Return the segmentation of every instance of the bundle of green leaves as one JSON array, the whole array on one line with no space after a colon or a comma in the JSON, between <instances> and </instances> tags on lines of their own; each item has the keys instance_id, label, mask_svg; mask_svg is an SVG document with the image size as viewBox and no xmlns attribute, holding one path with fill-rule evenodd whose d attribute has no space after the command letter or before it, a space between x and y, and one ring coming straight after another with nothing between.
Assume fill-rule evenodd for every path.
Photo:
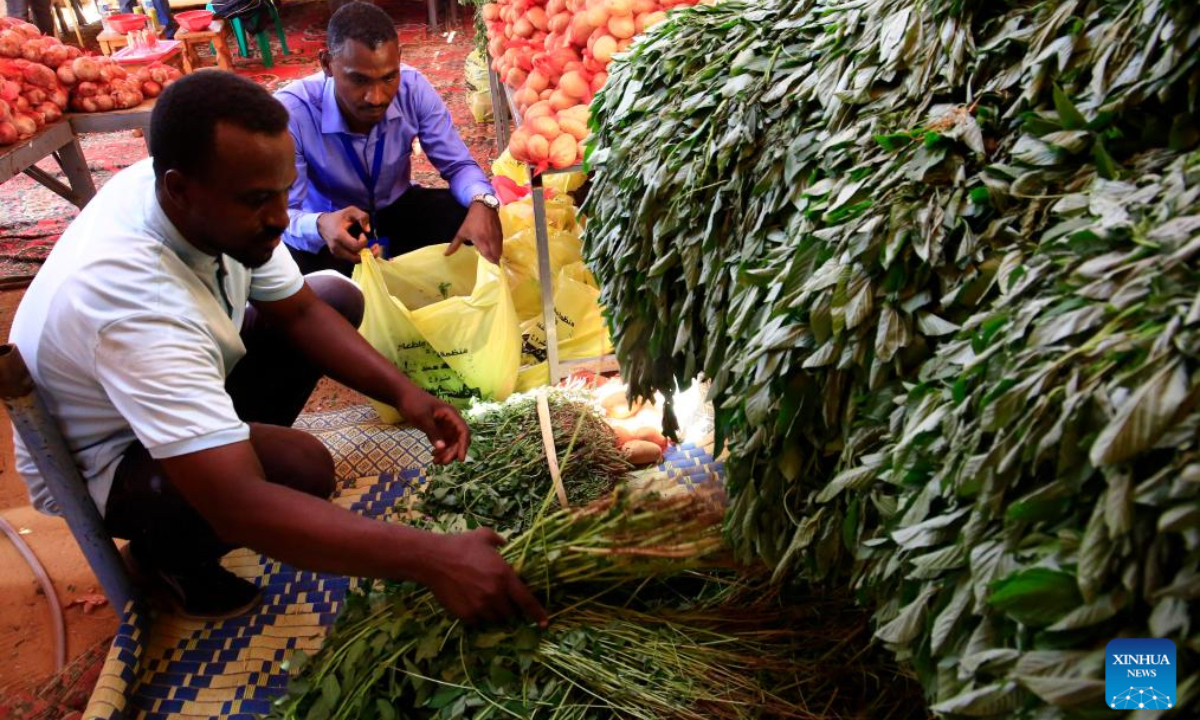
<instances>
[{"instance_id":1,"label":"bundle of green leaves","mask_svg":"<svg viewBox=\"0 0 1200 720\"><path fill-rule=\"evenodd\" d=\"M1192 625L1200 547L1200 423L1197 363L1200 358L1200 213L1200 154L1148 153L1133 163L1133 182L1103 180L1083 172L1076 191L1059 196L1049 209L1052 222L1036 246L1014 248L1001 262L997 283L999 297L939 347L902 399L883 449L840 475L816 499L830 507L852 479L870 473L882 482L873 488L881 509L877 527L861 526L860 584L889 599L877 612L878 636L913 661L938 692L935 709L948 713L1004 715L1044 701L1066 709L1104 706L1104 645L1115 636L1173 637L1185 662L1200 646L1200 631ZM1187 665L1179 668L1179 699L1195 702L1200 674Z\"/></svg>"},{"instance_id":2,"label":"bundle of green leaves","mask_svg":"<svg viewBox=\"0 0 1200 720\"><path fill-rule=\"evenodd\" d=\"M877 604L878 637L918 668L934 709L946 715L1058 717L1101 704L1104 643L1115 636L1173 638L1191 671L1180 676L1179 703L1194 704L1200 695L1199 638L1189 612L1200 598L1198 403L1200 278L1195 270L1200 231L1196 165L1200 8L1170 0L1024 2L731 0L673 13L611 67L609 81L594 103L586 254L601 285L624 375L634 394L669 393L701 371L711 378L719 432L729 445L727 533L742 557L761 556L783 577L853 588Z\"/></svg>"},{"instance_id":3,"label":"bundle of green leaves","mask_svg":"<svg viewBox=\"0 0 1200 720\"><path fill-rule=\"evenodd\" d=\"M318 655L293 659L289 693L278 700L272 718L352 719L567 718L575 720L761 718L845 718L870 687L866 705L896 696L908 700L885 709L900 717L918 717L894 670L866 663L858 649L845 642L846 632L866 629L865 618L838 598L821 598L802 605L781 603L764 575L741 577L728 570L721 535L722 509L705 493L686 493L664 498L617 492L585 508L538 516L528 530L502 548L505 557L553 612L551 626L545 631L526 625L468 628L448 617L427 590L411 584L392 585L351 597Z\"/></svg>"},{"instance_id":4,"label":"bundle of green leaves","mask_svg":"<svg viewBox=\"0 0 1200 720\"><path fill-rule=\"evenodd\" d=\"M540 511L544 498L554 493L537 408L536 392L513 395L501 403L474 403L466 416L473 437L466 462L429 467L426 486L415 507L429 525L443 531L458 531L485 526L507 535L523 533ZM611 491L633 469L616 445L615 435L590 397L584 392L556 389L547 392L547 404L561 478L570 506L585 505Z\"/></svg>"}]
</instances>

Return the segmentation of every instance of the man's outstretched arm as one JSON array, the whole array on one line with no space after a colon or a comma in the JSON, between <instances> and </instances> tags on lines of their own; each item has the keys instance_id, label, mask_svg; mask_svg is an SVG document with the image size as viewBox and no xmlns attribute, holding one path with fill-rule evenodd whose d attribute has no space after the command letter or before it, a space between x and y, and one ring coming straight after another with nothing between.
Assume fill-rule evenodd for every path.
<instances>
[{"instance_id":1,"label":"man's outstretched arm","mask_svg":"<svg viewBox=\"0 0 1200 720\"><path fill-rule=\"evenodd\" d=\"M330 502L281 485L267 482L251 442L245 441L160 460L170 481L212 526L222 541L252 549L307 570L354 576L416 581L428 587L449 613L468 622L495 621L517 614L545 624L545 611L495 550L502 541L492 530L480 529L468 533L440 535L398 524L365 518Z\"/></svg>"},{"instance_id":2,"label":"man's outstretched arm","mask_svg":"<svg viewBox=\"0 0 1200 720\"><path fill-rule=\"evenodd\" d=\"M524 587L494 549L499 538L488 530L462 535L438 535L362 517L319 498L267 481L248 428L237 416L225 388L220 355L204 327L188 319L158 314L151 316L133 316L111 323L101 334L95 355L97 377L115 406L179 492L209 522L222 540L254 549L306 569L383 578L415 580L427 585L450 612L467 619L493 619L493 606L503 612L516 608L540 618ZM333 365L360 363L347 376L370 379L359 387L404 388L407 381L362 340L343 317L305 287L284 301L255 303L292 336L320 345L313 357L324 357L341 342L347 349L344 358L334 358ZM465 425L447 405L449 421L428 420L446 439L439 454L443 462L455 457L468 441ZM310 333L289 324L310 322L323 328ZM433 398L413 387L413 398ZM421 406L415 399L406 403L409 408Z\"/></svg>"},{"instance_id":3,"label":"man's outstretched arm","mask_svg":"<svg viewBox=\"0 0 1200 720\"><path fill-rule=\"evenodd\" d=\"M434 447L434 460L441 464L464 459L470 442L469 431L464 421L452 407L417 386L371 346L339 313L322 301L306 284L296 293L282 300L271 302L254 302L255 306L271 324L285 334L290 342L333 379L376 400L392 405L411 423L427 435Z\"/></svg>"}]
</instances>

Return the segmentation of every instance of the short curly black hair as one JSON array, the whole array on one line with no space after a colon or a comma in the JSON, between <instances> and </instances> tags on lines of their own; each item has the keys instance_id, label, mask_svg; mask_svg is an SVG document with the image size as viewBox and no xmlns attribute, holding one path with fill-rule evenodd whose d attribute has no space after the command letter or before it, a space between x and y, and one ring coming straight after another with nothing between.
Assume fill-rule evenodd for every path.
<instances>
[{"instance_id":1,"label":"short curly black hair","mask_svg":"<svg viewBox=\"0 0 1200 720\"><path fill-rule=\"evenodd\" d=\"M165 89L158 99L152 112L150 130L150 150L156 177L161 180L171 168L193 175L204 171L214 151L217 124L225 122L254 133L274 135L287 131L289 118L286 108L262 87L250 80L227 71L205 70L182 77Z\"/></svg>"},{"instance_id":2,"label":"short curly black hair","mask_svg":"<svg viewBox=\"0 0 1200 720\"><path fill-rule=\"evenodd\" d=\"M372 51L386 42L398 42L398 36L393 21L383 9L365 2L351 2L338 9L332 16L327 27L327 41L328 51L332 54L337 54L349 40L357 41Z\"/></svg>"}]
</instances>

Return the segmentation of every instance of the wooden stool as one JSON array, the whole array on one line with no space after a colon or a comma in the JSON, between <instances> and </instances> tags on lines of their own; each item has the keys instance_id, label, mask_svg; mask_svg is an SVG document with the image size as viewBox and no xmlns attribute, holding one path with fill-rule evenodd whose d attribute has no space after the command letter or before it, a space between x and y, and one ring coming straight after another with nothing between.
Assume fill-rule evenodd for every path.
<instances>
[{"instance_id":1,"label":"wooden stool","mask_svg":"<svg viewBox=\"0 0 1200 720\"><path fill-rule=\"evenodd\" d=\"M217 65L220 69L228 71L233 70L230 52L225 40L225 21L215 17L208 29L197 31L186 31L181 28L175 32L174 39L183 42L183 73L188 74L201 65L195 48L196 44L211 43L216 53Z\"/></svg>"},{"instance_id":2,"label":"wooden stool","mask_svg":"<svg viewBox=\"0 0 1200 720\"><path fill-rule=\"evenodd\" d=\"M74 21L73 30L80 48L84 47L84 40L81 30L86 24L79 0L52 0L53 16L56 22L56 35L61 41L66 34L67 26L65 11L69 9L74 14Z\"/></svg>"},{"instance_id":3,"label":"wooden stool","mask_svg":"<svg viewBox=\"0 0 1200 720\"><path fill-rule=\"evenodd\" d=\"M101 50L105 56L109 56L118 50L124 47L129 43L126 34L115 32L105 29L96 37Z\"/></svg>"}]
</instances>

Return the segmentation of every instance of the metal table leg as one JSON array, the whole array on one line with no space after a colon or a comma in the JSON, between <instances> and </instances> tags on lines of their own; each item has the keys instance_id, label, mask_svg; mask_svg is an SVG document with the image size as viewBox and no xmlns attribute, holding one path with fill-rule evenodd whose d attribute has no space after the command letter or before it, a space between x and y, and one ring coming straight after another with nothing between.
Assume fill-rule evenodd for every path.
<instances>
[{"instance_id":1,"label":"metal table leg","mask_svg":"<svg viewBox=\"0 0 1200 720\"><path fill-rule=\"evenodd\" d=\"M545 328L546 350L550 384L555 386L559 380L559 372L557 338L557 319L553 299L553 279L551 270L543 180L541 174L533 175L531 182L535 232L537 245L538 273L541 292L543 321Z\"/></svg>"}]
</instances>

